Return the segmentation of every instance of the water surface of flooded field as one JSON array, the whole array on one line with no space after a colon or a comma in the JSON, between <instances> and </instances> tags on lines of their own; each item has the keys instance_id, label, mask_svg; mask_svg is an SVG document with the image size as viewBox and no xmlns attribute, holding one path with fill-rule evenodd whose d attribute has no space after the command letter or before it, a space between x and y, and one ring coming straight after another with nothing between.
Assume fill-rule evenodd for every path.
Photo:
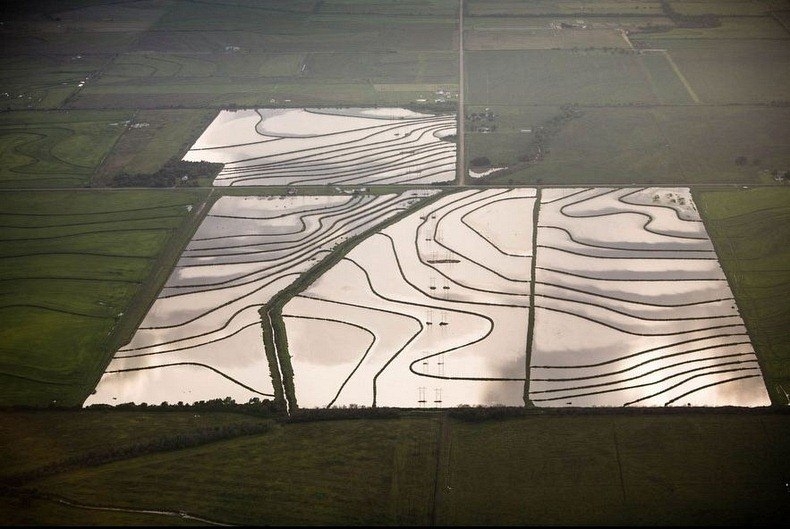
<instances>
[{"instance_id":1,"label":"water surface of flooded field","mask_svg":"<svg viewBox=\"0 0 790 529\"><path fill-rule=\"evenodd\" d=\"M455 177L456 143L442 139L456 134L456 118L454 114L438 115L424 114L401 108L322 108L288 109L223 110L186 154L183 160L216 162L226 164L214 181L215 186L253 185L392 184L424 184L452 181Z\"/></svg>"}]
</instances>

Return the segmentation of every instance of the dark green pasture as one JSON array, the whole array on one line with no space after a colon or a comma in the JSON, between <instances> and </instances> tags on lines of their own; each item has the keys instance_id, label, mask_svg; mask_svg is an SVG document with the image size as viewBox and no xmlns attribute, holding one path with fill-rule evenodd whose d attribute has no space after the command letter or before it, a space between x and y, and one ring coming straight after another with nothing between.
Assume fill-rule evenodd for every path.
<instances>
[{"instance_id":1,"label":"dark green pasture","mask_svg":"<svg viewBox=\"0 0 790 529\"><path fill-rule=\"evenodd\" d=\"M559 107L534 106L526 107L491 107L496 117L497 128L493 133L468 132L467 152L470 160L482 156L488 157L494 166L511 168L510 172L485 179L494 184L525 183L588 184L603 183L627 184L636 183L694 184L703 183L773 183L772 172L790 169L790 112L785 108L743 105L728 107L696 106L690 107L612 108L580 107L573 117L556 123L552 121L563 114ZM540 151L541 161L533 160ZM546 128L541 137L540 127Z\"/></svg>"},{"instance_id":2,"label":"dark green pasture","mask_svg":"<svg viewBox=\"0 0 790 529\"><path fill-rule=\"evenodd\" d=\"M94 172L108 154L126 128L126 121L131 119L132 111L56 111L10 112L0 114L0 150L3 162L0 168L0 187L17 188L87 187Z\"/></svg>"},{"instance_id":3,"label":"dark green pasture","mask_svg":"<svg viewBox=\"0 0 790 529\"><path fill-rule=\"evenodd\" d=\"M52 405L79 406L94 386L111 354L133 331L191 233L189 220L194 218L206 198L206 191L136 191L72 191L4 192L0 204L0 299L2 358L0 369L0 404L42 406Z\"/></svg>"},{"instance_id":4,"label":"dark green pasture","mask_svg":"<svg viewBox=\"0 0 790 529\"><path fill-rule=\"evenodd\" d=\"M268 525L490 525L742 525L778 523L787 518L786 485L790 470L784 455L789 447L787 414L774 410L713 411L690 409L647 413L561 410L520 413L508 418L479 421L459 420L434 412L402 413L400 418L372 420L337 420L281 424L262 434L228 439L183 449L137 455L94 466L89 463L44 477L15 483L0 505L5 520L39 524L59 516L59 523L72 524L89 517L99 523L110 523L119 512L97 511L55 503L62 499L74 504L128 509L179 512L221 523ZM57 445L68 454L84 452L94 445L85 441L83 431L97 420L90 411L45 415L11 415L10 423L16 430L31 431L52 420L71 424L58 429ZM189 431L189 417L169 412L111 412L101 417L105 430L124 437L120 444L135 442L124 431L147 423L147 428L134 439L155 435L152 425L162 425L162 436ZM193 428L232 423L232 415L203 414ZM44 434L29 436L29 455L43 452L53 437ZM160 515L160 524L173 523L167 515Z\"/></svg>"},{"instance_id":5,"label":"dark green pasture","mask_svg":"<svg viewBox=\"0 0 790 529\"><path fill-rule=\"evenodd\" d=\"M758 357L769 394L775 404L790 405L790 332L787 325L790 320L790 250L787 243L790 238L790 187L774 188L696 191L695 199L736 299Z\"/></svg>"}]
</instances>

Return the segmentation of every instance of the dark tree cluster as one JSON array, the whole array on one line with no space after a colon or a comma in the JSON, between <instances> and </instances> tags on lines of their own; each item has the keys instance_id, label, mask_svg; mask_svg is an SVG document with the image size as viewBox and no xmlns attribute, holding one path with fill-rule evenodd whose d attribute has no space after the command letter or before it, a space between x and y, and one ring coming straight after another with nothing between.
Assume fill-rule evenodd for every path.
<instances>
[{"instance_id":1,"label":"dark tree cluster","mask_svg":"<svg viewBox=\"0 0 790 529\"><path fill-rule=\"evenodd\" d=\"M144 173L130 174L123 172L113 177L107 185L111 187L150 187L155 188L178 187L198 187L199 178L214 178L221 170L224 164L205 162L194 162L178 160L171 160L155 173L148 174Z\"/></svg>"},{"instance_id":2,"label":"dark tree cluster","mask_svg":"<svg viewBox=\"0 0 790 529\"><path fill-rule=\"evenodd\" d=\"M205 401L199 401L191 404L180 402L171 404L165 401L158 405L128 403L124 403L113 406L106 404L94 404L85 408L89 410L111 410L134 411L178 411L211 412L225 411L230 412L240 412L258 416L273 417L284 413L283 409L273 401L268 399L252 398L246 403L237 403L230 396L223 399L212 399Z\"/></svg>"}]
</instances>

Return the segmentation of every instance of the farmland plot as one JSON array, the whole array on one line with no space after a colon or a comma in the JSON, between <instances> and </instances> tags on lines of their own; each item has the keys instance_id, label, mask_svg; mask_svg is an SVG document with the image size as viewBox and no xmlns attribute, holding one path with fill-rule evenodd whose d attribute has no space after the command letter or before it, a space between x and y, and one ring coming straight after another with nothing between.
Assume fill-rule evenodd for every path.
<instances>
[{"instance_id":1,"label":"farmland plot","mask_svg":"<svg viewBox=\"0 0 790 529\"><path fill-rule=\"evenodd\" d=\"M526 348L531 272L532 219L535 189L506 190L466 191L449 195L375 234L350 251L347 256L283 308L298 404L303 407L359 404L404 407L456 406L462 404L523 404L526 369Z\"/></svg>"},{"instance_id":2,"label":"farmland plot","mask_svg":"<svg viewBox=\"0 0 790 529\"><path fill-rule=\"evenodd\" d=\"M427 190L375 196L223 197L217 201L186 248L158 298L154 302L131 342L117 352L92 396L84 403L161 402L189 402L230 396L239 403L255 396L273 396L273 387L263 346L259 310L270 298L323 258L336 244L371 227L435 191Z\"/></svg>"},{"instance_id":3,"label":"farmland plot","mask_svg":"<svg viewBox=\"0 0 790 529\"><path fill-rule=\"evenodd\" d=\"M183 158L188 161L206 161L224 163L225 167L214 181L214 186L255 185L394 184L426 184L453 180L455 176L456 143L442 139L456 135L455 115L430 115L397 108L341 109L265 109L221 112Z\"/></svg>"},{"instance_id":4,"label":"farmland plot","mask_svg":"<svg viewBox=\"0 0 790 529\"><path fill-rule=\"evenodd\" d=\"M537 237L535 291L535 336L531 355L530 398L537 406L704 405L729 405L752 406L769 404L758 363L742 320L711 243L687 189L547 189L542 196Z\"/></svg>"}]
</instances>

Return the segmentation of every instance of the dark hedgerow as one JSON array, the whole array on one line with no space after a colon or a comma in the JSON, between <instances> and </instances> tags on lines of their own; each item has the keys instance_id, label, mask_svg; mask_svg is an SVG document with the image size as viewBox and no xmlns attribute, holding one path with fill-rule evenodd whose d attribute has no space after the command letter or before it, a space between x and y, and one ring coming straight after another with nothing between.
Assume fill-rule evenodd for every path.
<instances>
[{"instance_id":1,"label":"dark hedgerow","mask_svg":"<svg viewBox=\"0 0 790 529\"><path fill-rule=\"evenodd\" d=\"M177 160L172 160L165 163L163 167L153 174L130 174L123 172L114 176L106 185L110 187L152 187L156 188L169 187L197 187L200 179L205 178L213 179L223 169L223 164L202 161L196 162Z\"/></svg>"}]
</instances>

